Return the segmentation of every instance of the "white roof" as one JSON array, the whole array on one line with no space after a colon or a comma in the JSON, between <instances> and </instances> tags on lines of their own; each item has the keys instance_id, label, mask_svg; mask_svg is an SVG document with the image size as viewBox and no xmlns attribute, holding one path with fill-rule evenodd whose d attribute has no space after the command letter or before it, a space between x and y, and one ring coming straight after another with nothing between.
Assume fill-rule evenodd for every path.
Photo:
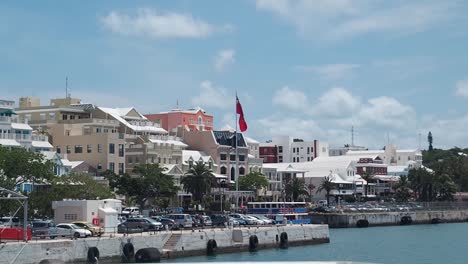
<instances>
[{"instance_id":1,"label":"white roof","mask_svg":"<svg viewBox=\"0 0 468 264\"><path fill-rule=\"evenodd\" d=\"M40 153L43 155L46 160L50 160L54 158L57 154L55 151L41 151Z\"/></svg>"},{"instance_id":2,"label":"white roof","mask_svg":"<svg viewBox=\"0 0 468 264\"><path fill-rule=\"evenodd\" d=\"M205 163L210 161L211 156L206 153L202 151L186 150L182 150L182 162L183 160L184 164L188 164L188 161L191 157L195 162L200 160L201 158Z\"/></svg>"},{"instance_id":3,"label":"white roof","mask_svg":"<svg viewBox=\"0 0 468 264\"><path fill-rule=\"evenodd\" d=\"M51 149L54 147L47 141L32 141L32 146L36 148L47 148Z\"/></svg>"},{"instance_id":4,"label":"white roof","mask_svg":"<svg viewBox=\"0 0 468 264\"><path fill-rule=\"evenodd\" d=\"M100 110L110 115L121 123L133 130L133 131L137 132L153 132L162 134L166 134L167 132L166 130L160 127L154 125L152 126L146 126L134 125L130 123L122 117L125 117L127 113L134 109L133 107L129 108L110 108L98 107ZM141 117L142 116L141 120L143 121L147 121L147 118L138 113Z\"/></svg>"},{"instance_id":5,"label":"white roof","mask_svg":"<svg viewBox=\"0 0 468 264\"><path fill-rule=\"evenodd\" d=\"M360 151L350 150L345 154L349 156L350 155L377 155L384 154L385 151L383 150L364 150Z\"/></svg>"},{"instance_id":6,"label":"white roof","mask_svg":"<svg viewBox=\"0 0 468 264\"><path fill-rule=\"evenodd\" d=\"M216 177L214 178L221 179L227 179L228 177L228 176L215 173L211 173Z\"/></svg>"},{"instance_id":7,"label":"white roof","mask_svg":"<svg viewBox=\"0 0 468 264\"><path fill-rule=\"evenodd\" d=\"M177 146L187 147L188 145L180 141L174 140L170 140L154 139L150 139L149 138L150 142L158 144L171 144Z\"/></svg>"},{"instance_id":8,"label":"white roof","mask_svg":"<svg viewBox=\"0 0 468 264\"><path fill-rule=\"evenodd\" d=\"M4 146L15 147L19 147L22 145L16 141L17 140L9 139L0 139L0 145Z\"/></svg>"},{"instance_id":9,"label":"white roof","mask_svg":"<svg viewBox=\"0 0 468 264\"><path fill-rule=\"evenodd\" d=\"M244 138L249 145L249 143L252 144L258 144L261 143L249 137L245 137L244 135Z\"/></svg>"},{"instance_id":10,"label":"white roof","mask_svg":"<svg viewBox=\"0 0 468 264\"><path fill-rule=\"evenodd\" d=\"M177 112L184 113L195 114L199 112L200 111L204 113L205 113L205 110L198 106L193 109L184 110L182 109L172 109L170 112ZM165 114L170 113L168 112L161 112L158 114Z\"/></svg>"},{"instance_id":11,"label":"white roof","mask_svg":"<svg viewBox=\"0 0 468 264\"><path fill-rule=\"evenodd\" d=\"M63 166L71 167L71 169L72 169L82 164L83 163L85 162L83 161L70 161L67 159L62 159Z\"/></svg>"},{"instance_id":12,"label":"white roof","mask_svg":"<svg viewBox=\"0 0 468 264\"><path fill-rule=\"evenodd\" d=\"M32 130L32 129L28 124L22 123L11 123L11 127L14 129L21 130Z\"/></svg>"},{"instance_id":13,"label":"white roof","mask_svg":"<svg viewBox=\"0 0 468 264\"><path fill-rule=\"evenodd\" d=\"M389 173L393 173L406 172L408 170L408 166L388 166L387 168L387 172Z\"/></svg>"}]
</instances>

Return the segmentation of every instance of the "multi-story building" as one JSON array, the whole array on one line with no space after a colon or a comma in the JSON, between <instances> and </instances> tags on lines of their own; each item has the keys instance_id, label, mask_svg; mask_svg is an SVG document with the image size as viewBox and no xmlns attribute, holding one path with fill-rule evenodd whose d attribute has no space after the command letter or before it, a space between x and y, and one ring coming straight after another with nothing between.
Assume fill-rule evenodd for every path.
<instances>
[{"instance_id":1,"label":"multi-story building","mask_svg":"<svg viewBox=\"0 0 468 264\"><path fill-rule=\"evenodd\" d=\"M278 149L276 145L272 143L261 143L259 147L259 156L262 160L263 158L263 163L278 163Z\"/></svg>"},{"instance_id":2,"label":"multi-story building","mask_svg":"<svg viewBox=\"0 0 468 264\"><path fill-rule=\"evenodd\" d=\"M33 133L33 129L24 121L20 122L14 109L14 101L0 100L0 145L7 147L22 147L30 151L38 152L50 150L54 147L48 142L48 137L37 133Z\"/></svg>"},{"instance_id":3,"label":"multi-story building","mask_svg":"<svg viewBox=\"0 0 468 264\"><path fill-rule=\"evenodd\" d=\"M305 141L301 139L297 139L287 136L275 136L271 142L265 143L260 144L260 157L263 157L265 163L268 163L269 159L273 160L275 156L271 154L275 147L276 148L277 154L277 162L282 163L289 163L310 162L315 158L321 156L328 156L329 148L327 143L316 140L312 141Z\"/></svg>"},{"instance_id":4,"label":"multi-story building","mask_svg":"<svg viewBox=\"0 0 468 264\"><path fill-rule=\"evenodd\" d=\"M382 159L383 163L393 166L407 166L409 163L413 166L418 167L422 165L422 152L418 149L398 149L394 144L389 144L382 150L371 150L353 151L351 150L346 153L346 155L378 155Z\"/></svg>"},{"instance_id":5,"label":"multi-story building","mask_svg":"<svg viewBox=\"0 0 468 264\"><path fill-rule=\"evenodd\" d=\"M197 108L185 110L179 109L174 109L168 112L163 112L155 114L151 114L145 115L149 120L160 124L162 128L163 128L173 134L177 133L178 129L194 131L199 130L201 131L206 130L213 130L213 116L208 114L201 108L197 106Z\"/></svg>"},{"instance_id":6,"label":"multi-story building","mask_svg":"<svg viewBox=\"0 0 468 264\"><path fill-rule=\"evenodd\" d=\"M219 174L228 176L231 181L236 181L236 175L243 176L249 171L248 156L249 150L245 140L241 133L237 133L237 151L238 155L236 155L236 133L228 131L190 131L184 134L184 141L189 145L188 149L203 151L212 157L214 161L218 166L215 172ZM238 161L239 170L237 175L236 173L236 161Z\"/></svg>"},{"instance_id":7,"label":"multi-story building","mask_svg":"<svg viewBox=\"0 0 468 264\"><path fill-rule=\"evenodd\" d=\"M181 164L182 150L187 146L176 137L168 137L167 131L145 117L132 107L126 108L108 108L100 107L90 104L79 104L79 99L66 98L52 100L50 106L38 106L18 108L20 118L29 120L36 128L44 131L50 135L50 140L59 154L63 157L72 161L84 161L94 167L98 173L108 170L118 174L131 173L136 165L148 163L173 164Z\"/></svg>"},{"instance_id":8,"label":"multi-story building","mask_svg":"<svg viewBox=\"0 0 468 264\"><path fill-rule=\"evenodd\" d=\"M338 156L347 155L345 154L349 151L364 151L369 150L365 147L361 146L348 145L348 144L341 147L330 147L329 152L329 156Z\"/></svg>"}]
</instances>

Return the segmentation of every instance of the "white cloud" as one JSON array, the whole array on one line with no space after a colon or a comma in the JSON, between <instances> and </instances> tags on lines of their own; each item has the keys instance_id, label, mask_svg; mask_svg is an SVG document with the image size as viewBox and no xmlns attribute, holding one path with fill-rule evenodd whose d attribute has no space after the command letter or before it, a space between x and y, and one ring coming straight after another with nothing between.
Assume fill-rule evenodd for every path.
<instances>
[{"instance_id":1,"label":"white cloud","mask_svg":"<svg viewBox=\"0 0 468 264\"><path fill-rule=\"evenodd\" d=\"M346 117L351 115L358 110L360 103L360 99L352 94L346 90L342 88L333 88L320 96L312 111L313 114L317 116L323 116Z\"/></svg>"},{"instance_id":2,"label":"white cloud","mask_svg":"<svg viewBox=\"0 0 468 264\"><path fill-rule=\"evenodd\" d=\"M200 91L198 95L192 98L192 104L197 105L201 107L210 107L224 109L231 107L234 109L234 105L235 101L233 99L232 104L226 103L226 99L228 98L226 89L222 87L218 87L213 85L210 81L206 80L200 83Z\"/></svg>"},{"instance_id":3,"label":"white cloud","mask_svg":"<svg viewBox=\"0 0 468 264\"><path fill-rule=\"evenodd\" d=\"M235 59L235 51L231 49L226 49L224 50L220 50L217 54L214 60L214 66L216 70L220 72L224 70L227 65L234 63Z\"/></svg>"},{"instance_id":4,"label":"white cloud","mask_svg":"<svg viewBox=\"0 0 468 264\"><path fill-rule=\"evenodd\" d=\"M318 75L320 78L332 80L341 79L352 74L354 70L361 66L358 64L348 64L341 63L337 64L329 64L317 66L311 66L301 65L295 67L297 70Z\"/></svg>"},{"instance_id":5,"label":"white cloud","mask_svg":"<svg viewBox=\"0 0 468 264\"><path fill-rule=\"evenodd\" d=\"M285 0L256 0L256 6L257 10L267 11L296 26L300 34L312 34L317 37L324 37L330 39L337 39L371 33L414 33L428 30L454 17L459 11L457 1L446 1L428 0L415 2L402 0L398 1L336 0L316 0L312 1L304 0L291 1Z\"/></svg>"},{"instance_id":6,"label":"white cloud","mask_svg":"<svg viewBox=\"0 0 468 264\"><path fill-rule=\"evenodd\" d=\"M104 27L115 33L132 36L147 36L155 38L200 38L209 36L216 31L216 27L200 19L194 18L191 14L171 13L161 13L149 8L143 8L137 10L136 14L131 15L115 11L110 12L107 16L101 18L101 21Z\"/></svg>"},{"instance_id":7,"label":"white cloud","mask_svg":"<svg viewBox=\"0 0 468 264\"><path fill-rule=\"evenodd\" d=\"M466 80L461 80L456 83L456 95L461 97L468 98L468 81Z\"/></svg>"},{"instance_id":8,"label":"white cloud","mask_svg":"<svg viewBox=\"0 0 468 264\"><path fill-rule=\"evenodd\" d=\"M291 110L295 110L305 111L308 107L308 100L306 95L301 91L292 89L286 86L285 86L275 92L275 93L272 100L273 104L285 107L286 108Z\"/></svg>"},{"instance_id":9,"label":"white cloud","mask_svg":"<svg viewBox=\"0 0 468 264\"><path fill-rule=\"evenodd\" d=\"M362 106L359 112L357 117L363 124L370 125L377 125L392 128L409 128L413 126L412 124L415 120L415 113L412 107L400 103L397 99L385 96L374 98L369 99L367 104Z\"/></svg>"},{"instance_id":10,"label":"white cloud","mask_svg":"<svg viewBox=\"0 0 468 264\"><path fill-rule=\"evenodd\" d=\"M258 129L264 138L279 135L288 135L305 139L316 139L324 136L324 131L320 127L315 121L311 119L307 119L286 117L281 117L274 115L276 116L272 116L257 120L254 123L262 128Z\"/></svg>"}]
</instances>

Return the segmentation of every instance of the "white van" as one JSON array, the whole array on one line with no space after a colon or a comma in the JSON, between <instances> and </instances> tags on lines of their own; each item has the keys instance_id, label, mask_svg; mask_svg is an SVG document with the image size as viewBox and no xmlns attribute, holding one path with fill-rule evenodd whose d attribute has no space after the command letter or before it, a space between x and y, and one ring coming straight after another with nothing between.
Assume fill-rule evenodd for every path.
<instances>
[{"instance_id":1,"label":"white van","mask_svg":"<svg viewBox=\"0 0 468 264\"><path fill-rule=\"evenodd\" d=\"M167 217L174 220L176 226L182 228L191 228L193 225L193 221L191 215L187 214L168 214Z\"/></svg>"},{"instance_id":2,"label":"white van","mask_svg":"<svg viewBox=\"0 0 468 264\"><path fill-rule=\"evenodd\" d=\"M138 207L127 207L122 210L122 215L139 215L140 213L140 211Z\"/></svg>"}]
</instances>

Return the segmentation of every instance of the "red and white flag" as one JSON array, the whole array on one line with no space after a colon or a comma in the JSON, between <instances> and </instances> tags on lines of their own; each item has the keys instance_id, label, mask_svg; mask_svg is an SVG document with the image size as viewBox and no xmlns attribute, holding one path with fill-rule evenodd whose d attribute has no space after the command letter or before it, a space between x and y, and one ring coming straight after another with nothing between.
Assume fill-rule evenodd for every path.
<instances>
[{"instance_id":1,"label":"red and white flag","mask_svg":"<svg viewBox=\"0 0 468 264\"><path fill-rule=\"evenodd\" d=\"M236 112L239 116L239 127L241 132L243 132L247 130L247 124L244 118L244 115L242 107L240 102L237 96L236 97Z\"/></svg>"}]
</instances>

